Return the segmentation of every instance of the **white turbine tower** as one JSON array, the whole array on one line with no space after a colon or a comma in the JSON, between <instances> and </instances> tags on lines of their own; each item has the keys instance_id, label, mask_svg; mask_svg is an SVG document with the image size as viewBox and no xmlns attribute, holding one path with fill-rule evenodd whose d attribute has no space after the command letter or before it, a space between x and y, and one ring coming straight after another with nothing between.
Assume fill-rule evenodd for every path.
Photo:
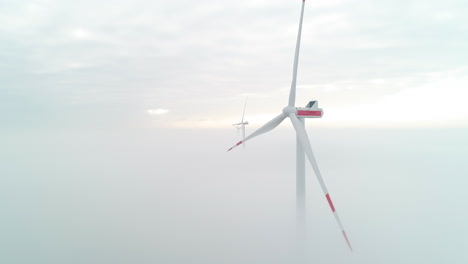
<instances>
[{"instance_id":1,"label":"white turbine tower","mask_svg":"<svg viewBox=\"0 0 468 264\"><path fill-rule=\"evenodd\" d=\"M242 136L242 141L245 141L245 125L248 125L248 122L246 121L244 121L245 109L246 109L247 99L248 99L247 97L244 106L244 108L241 120L241 122L232 125L237 128L237 132L239 136L239 130L241 130ZM245 144L243 144L244 149L245 148Z\"/></svg>"},{"instance_id":2,"label":"white turbine tower","mask_svg":"<svg viewBox=\"0 0 468 264\"><path fill-rule=\"evenodd\" d=\"M270 131L277 127L285 118L289 117L296 132L297 149L296 176L296 193L297 215L298 226L303 226L305 221L305 157L306 155L314 171L322 190L331 209L334 214L336 221L347 244L350 250L352 250L350 242L347 236L337 212L333 204L320 172L311 147L305 127L304 118L321 118L323 115L323 110L318 107L318 101L311 101L303 108L299 107L295 107L296 87L296 81L301 35L303 17L305 0L303 0L301 11L300 20L294 58L293 73L288 105L284 107L281 114L274 118L228 150L229 151L236 147L257 136Z\"/></svg>"}]
</instances>

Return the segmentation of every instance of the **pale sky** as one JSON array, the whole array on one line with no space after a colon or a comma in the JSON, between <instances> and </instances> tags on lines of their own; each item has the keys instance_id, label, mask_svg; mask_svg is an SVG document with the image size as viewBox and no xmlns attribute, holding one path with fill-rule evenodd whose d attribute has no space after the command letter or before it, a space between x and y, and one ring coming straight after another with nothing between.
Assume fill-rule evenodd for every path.
<instances>
[{"instance_id":1,"label":"pale sky","mask_svg":"<svg viewBox=\"0 0 468 264\"><path fill-rule=\"evenodd\" d=\"M0 13L0 70L1 126L10 127L111 125L182 127L224 127L239 119L245 98L250 97L246 115L254 128L277 114L286 104L291 79L293 55L301 3L276 0L262 1L103 1L44 1L4 1ZM302 106L312 99L318 100L326 115L321 124L333 125L399 126L421 124L432 126L467 126L468 108L464 107L468 78L467 53L468 7L464 1L356 1L343 0L325 1L319 0L306 2L301 54L299 64L297 106Z\"/></svg>"}]
</instances>

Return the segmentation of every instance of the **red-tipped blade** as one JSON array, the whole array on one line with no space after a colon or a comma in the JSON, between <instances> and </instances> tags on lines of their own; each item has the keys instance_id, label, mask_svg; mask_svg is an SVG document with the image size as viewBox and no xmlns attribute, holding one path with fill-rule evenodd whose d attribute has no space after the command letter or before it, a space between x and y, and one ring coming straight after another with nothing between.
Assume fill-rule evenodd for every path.
<instances>
[{"instance_id":1,"label":"red-tipped blade","mask_svg":"<svg viewBox=\"0 0 468 264\"><path fill-rule=\"evenodd\" d=\"M345 231L343 229L342 233L348 245L348 246L352 252L352 247L347 236Z\"/></svg>"},{"instance_id":2,"label":"red-tipped blade","mask_svg":"<svg viewBox=\"0 0 468 264\"><path fill-rule=\"evenodd\" d=\"M340 228L348 246L351 251L352 251L352 247L348 238L345 231L340 219L337 212L336 211L332 201L329 194L327 192L326 197L326 198L332 211L334 214L336 220Z\"/></svg>"},{"instance_id":3,"label":"red-tipped blade","mask_svg":"<svg viewBox=\"0 0 468 264\"><path fill-rule=\"evenodd\" d=\"M348 238L347 237L340 219L338 213L337 213L332 201L320 172L316 161L312 151L306 130L304 128L301 124L299 120L293 112L289 116L295 129L303 149L316 175L318 181L322 190L335 217L337 223L340 229L344 235L344 237L351 251L352 249L351 245Z\"/></svg>"},{"instance_id":4,"label":"red-tipped blade","mask_svg":"<svg viewBox=\"0 0 468 264\"><path fill-rule=\"evenodd\" d=\"M229 151L238 146L244 143L252 138L267 132L270 131L276 127L287 117L285 114L282 113L277 116L261 127L251 134L241 141L240 140L237 144L227 150Z\"/></svg>"},{"instance_id":5,"label":"red-tipped blade","mask_svg":"<svg viewBox=\"0 0 468 264\"><path fill-rule=\"evenodd\" d=\"M229 151L243 143L243 141L239 141L237 144L227 150L228 151Z\"/></svg>"}]
</instances>

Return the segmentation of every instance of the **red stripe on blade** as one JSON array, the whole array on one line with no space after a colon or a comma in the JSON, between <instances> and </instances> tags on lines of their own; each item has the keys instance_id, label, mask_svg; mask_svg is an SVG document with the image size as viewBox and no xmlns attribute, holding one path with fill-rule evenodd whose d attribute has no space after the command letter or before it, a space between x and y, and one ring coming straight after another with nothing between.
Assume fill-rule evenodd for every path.
<instances>
[{"instance_id":1,"label":"red stripe on blade","mask_svg":"<svg viewBox=\"0 0 468 264\"><path fill-rule=\"evenodd\" d=\"M344 230L343 229L342 233L351 251L352 251L352 248L348 238Z\"/></svg>"},{"instance_id":2,"label":"red stripe on blade","mask_svg":"<svg viewBox=\"0 0 468 264\"><path fill-rule=\"evenodd\" d=\"M330 194L326 194L326 197L330 207L333 212L335 212L335 209L331 199L329 195Z\"/></svg>"},{"instance_id":3,"label":"red stripe on blade","mask_svg":"<svg viewBox=\"0 0 468 264\"><path fill-rule=\"evenodd\" d=\"M244 142L240 141L236 144L236 145L232 147L227 150L228 151L232 150L234 147L238 146Z\"/></svg>"}]
</instances>

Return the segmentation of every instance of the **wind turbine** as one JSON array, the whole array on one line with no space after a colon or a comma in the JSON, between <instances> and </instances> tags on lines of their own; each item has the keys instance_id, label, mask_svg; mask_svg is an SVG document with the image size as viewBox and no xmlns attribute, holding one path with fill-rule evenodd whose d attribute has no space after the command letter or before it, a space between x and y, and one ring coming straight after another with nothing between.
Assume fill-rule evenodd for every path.
<instances>
[{"instance_id":1,"label":"wind turbine","mask_svg":"<svg viewBox=\"0 0 468 264\"><path fill-rule=\"evenodd\" d=\"M297 71L301 37L302 25L304 10L305 0L303 0L302 5L297 40L296 44L291 87L289 97L288 105L282 109L282 113L277 116L229 149L229 151L236 147L257 136L270 131L277 127L282 121L288 117L291 121L296 132L296 186L296 205L298 226L305 226L305 157L306 155L314 171L321 188L330 207L335 217L336 221L349 248L352 252L352 247L336 210L332 201L321 174L314 156L305 127L304 118L321 118L323 115L323 110L318 107L318 101L311 101L304 107L295 107Z\"/></svg>"},{"instance_id":2,"label":"wind turbine","mask_svg":"<svg viewBox=\"0 0 468 264\"><path fill-rule=\"evenodd\" d=\"M247 97L244 106L244 108L242 116L241 122L232 125L237 128L237 132L239 136L239 130L241 130L242 134L242 141L245 141L245 125L248 125L248 122L246 121L244 121L245 109L246 109L247 99L248 99ZM243 144L244 149L245 148L245 144Z\"/></svg>"}]
</instances>

